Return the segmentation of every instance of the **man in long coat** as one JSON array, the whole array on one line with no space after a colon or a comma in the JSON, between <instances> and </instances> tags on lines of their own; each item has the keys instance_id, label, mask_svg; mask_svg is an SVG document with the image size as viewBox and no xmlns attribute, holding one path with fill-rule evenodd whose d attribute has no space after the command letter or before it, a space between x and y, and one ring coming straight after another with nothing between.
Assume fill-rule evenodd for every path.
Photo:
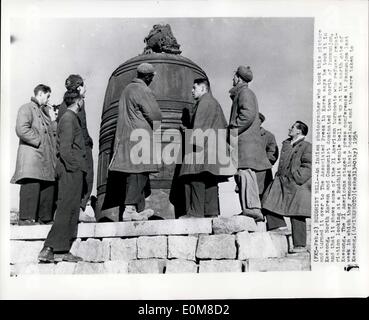
<instances>
[{"instance_id":1,"label":"man in long coat","mask_svg":"<svg viewBox=\"0 0 369 320\"><path fill-rule=\"evenodd\" d=\"M279 167L274 180L267 189L263 197L263 209L270 211L267 215L267 226L268 230L278 229L282 230L286 228L286 224L283 217L285 216L290 217L291 221L293 243L295 252L300 252L305 250L306 242L306 218L311 216L311 180L312 148L311 143L305 141L305 137L308 131L307 125L300 121L297 121L289 130L289 138L283 142Z\"/></svg>"},{"instance_id":2,"label":"man in long coat","mask_svg":"<svg viewBox=\"0 0 369 320\"><path fill-rule=\"evenodd\" d=\"M237 130L238 144L238 171L235 179L239 190L239 194L242 211L242 214L253 217L257 221L262 221L264 218L261 212L261 207L257 177L255 172L264 171L272 167L267 157L260 133L260 120L258 115L259 111L258 106L257 99L253 91L248 88L248 83L254 78L250 67L239 66L233 78L233 87L230 91L230 96L233 102L231 112L229 124L229 129Z\"/></svg>"},{"instance_id":3,"label":"man in long coat","mask_svg":"<svg viewBox=\"0 0 369 320\"><path fill-rule=\"evenodd\" d=\"M83 103L83 98L78 91L68 93L67 104L68 108L62 116L59 121L57 129L57 161L56 170L58 182L58 193L57 208L55 216L55 220L49 232L38 258L40 262L49 263L54 261L54 253L64 253L63 261L72 262L77 262L82 260L81 258L73 255L70 251L73 242L77 235L77 229L79 213L79 209L82 193L84 176L87 170L85 143L81 128L80 120L77 115L78 112Z\"/></svg>"},{"instance_id":4,"label":"man in long coat","mask_svg":"<svg viewBox=\"0 0 369 320\"><path fill-rule=\"evenodd\" d=\"M67 104L65 98L69 92L78 91L81 95L83 97L83 101L80 109L77 114L80 120L81 127L85 144L86 154L87 170L84 181L85 183L84 187L83 194L80 205L80 221L94 221L96 220L92 217L87 216L84 212L92 191L94 174L93 167L93 157L92 155L93 141L88 131L85 107L85 102L86 86L83 79L80 75L72 74L68 76L65 82L65 86L67 90L64 96L63 101L59 106L59 109L57 121L59 121L67 109Z\"/></svg>"},{"instance_id":5,"label":"man in long coat","mask_svg":"<svg viewBox=\"0 0 369 320\"><path fill-rule=\"evenodd\" d=\"M219 162L219 152L228 152L225 150L218 150L219 146L218 139L224 138L224 147L226 140L226 131L227 123L220 105L210 92L210 85L208 79L195 79L193 86L192 95L196 102L192 110L189 126L186 131L186 138L189 138L188 145L190 150L186 150L186 154L179 175L184 183L185 195L185 208L186 214L180 218L213 217L219 215L218 186L218 182L227 180L221 170L222 166ZM199 142L191 140L197 133L204 138L202 146ZM205 140L205 135L208 131L209 135ZM197 153L202 154L196 158Z\"/></svg>"},{"instance_id":6,"label":"man in long coat","mask_svg":"<svg viewBox=\"0 0 369 320\"><path fill-rule=\"evenodd\" d=\"M275 137L272 133L261 126L260 128L260 132L262 139L264 148L267 154L268 159L272 166L273 166L278 159L279 153L278 146ZM262 196L265 190L273 179L272 168L265 171L261 171L256 173L258 181L259 195ZM259 117L261 124L265 121L265 116L259 112Z\"/></svg>"},{"instance_id":7,"label":"man in long coat","mask_svg":"<svg viewBox=\"0 0 369 320\"><path fill-rule=\"evenodd\" d=\"M124 197L124 202L125 208L123 214L123 221L138 220L146 220L155 213L150 209L145 209L145 197L148 195L149 173L158 172L159 168L157 156L153 150L153 130L155 125L160 125L161 117L161 112L158 104L151 90L148 86L152 81L155 74L153 66L148 63L142 63L137 68L137 76L123 91L119 103L119 111L114 146L114 151L111 162L109 166L109 171L117 171L123 173L122 179L125 179L126 185Z\"/></svg>"},{"instance_id":8,"label":"man in long coat","mask_svg":"<svg viewBox=\"0 0 369 320\"><path fill-rule=\"evenodd\" d=\"M35 224L38 219L38 223L50 223L53 219L53 207L56 155L53 141L54 137L47 105L51 91L50 87L40 84L34 88L34 97L32 97L30 102L24 105L19 109L16 122L16 133L19 138L19 144L15 172L10 182L20 184L19 225Z\"/></svg>"}]
</instances>

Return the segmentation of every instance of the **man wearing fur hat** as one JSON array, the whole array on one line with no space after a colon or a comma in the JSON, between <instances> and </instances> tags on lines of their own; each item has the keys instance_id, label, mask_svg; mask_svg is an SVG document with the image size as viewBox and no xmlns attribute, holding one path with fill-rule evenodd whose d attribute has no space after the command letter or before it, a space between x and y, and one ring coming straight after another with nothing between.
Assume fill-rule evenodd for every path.
<instances>
[{"instance_id":1,"label":"man wearing fur hat","mask_svg":"<svg viewBox=\"0 0 369 320\"><path fill-rule=\"evenodd\" d=\"M235 178L239 191L240 202L242 210L241 214L252 217L257 221L264 221L261 211L261 207L257 177L256 172L264 171L271 168L271 164L268 159L260 133L260 120L258 114L259 112L257 99L254 93L247 85L253 80L253 74L250 67L243 66L239 66L234 75L233 80L233 87L230 91L230 96L233 102L232 105L229 125L229 129L238 132L238 170Z\"/></svg>"},{"instance_id":2,"label":"man wearing fur hat","mask_svg":"<svg viewBox=\"0 0 369 320\"><path fill-rule=\"evenodd\" d=\"M157 161L154 161L154 154L150 146L153 140L153 136L154 122L161 122L161 112L158 104L149 86L153 79L155 74L153 66L148 63L142 63L137 68L137 77L133 79L131 83L127 85L123 91L119 101L119 109L115 139L114 146L114 151L111 162L109 166L109 171L116 171L122 173L122 177L125 181L125 189L123 192L124 204L123 221L140 220L146 220L154 214L153 210L149 209L145 209L145 199L149 194L149 173L158 172L159 168ZM148 161L140 161L138 151L136 155L136 151L138 143L142 146L141 153L149 156ZM132 139L132 135L139 134L141 132L145 133L140 141Z\"/></svg>"},{"instance_id":3,"label":"man wearing fur hat","mask_svg":"<svg viewBox=\"0 0 369 320\"><path fill-rule=\"evenodd\" d=\"M77 114L80 121L83 137L85 142L87 169L86 175L85 175L83 192L80 205L80 221L90 222L95 221L95 218L89 216L84 213L86 206L91 194L93 186L93 180L94 176L93 167L93 159L92 155L93 141L89 134L87 127L86 113L85 108L85 102L86 86L83 79L80 75L74 74L68 76L65 82L65 86L67 90L64 95L63 101L59 108L58 116L57 121L60 119L67 109L67 105L66 100L70 94L74 92L78 92L81 96L83 100L82 100L80 109Z\"/></svg>"}]
</instances>

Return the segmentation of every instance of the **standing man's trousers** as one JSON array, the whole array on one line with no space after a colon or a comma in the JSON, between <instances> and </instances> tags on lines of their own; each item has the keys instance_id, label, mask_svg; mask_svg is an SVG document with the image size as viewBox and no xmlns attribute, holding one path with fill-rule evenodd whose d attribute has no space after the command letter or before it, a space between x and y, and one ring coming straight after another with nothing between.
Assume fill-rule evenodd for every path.
<instances>
[{"instance_id":1,"label":"standing man's trousers","mask_svg":"<svg viewBox=\"0 0 369 320\"><path fill-rule=\"evenodd\" d=\"M46 223L53 220L53 208L54 196L55 182L45 181L34 179L24 179L21 184L20 191L19 220L33 220L38 221L42 223Z\"/></svg>"},{"instance_id":2,"label":"standing man's trousers","mask_svg":"<svg viewBox=\"0 0 369 320\"><path fill-rule=\"evenodd\" d=\"M306 246L306 217L300 216L290 216L292 232L292 237L294 246ZM272 230L281 227L285 227L287 226L283 216L275 214L269 212L265 215L267 219L267 229Z\"/></svg>"},{"instance_id":3,"label":"standing man's trousers","mask_svg":"<svg viewBox=\"0 0 369 320\"><path fill-rule=\"evenodd\" d=\"M84 211L85 209L88 201L91 195L93 187L94 172L92 151L91 147L87 146L86 147L86 156L87 170L85 178L85 183L83 197L82 197L80 206Z\"/></svg>"},{"instance_id":4,"label":"standing man's trousers","mask_svg":"<svg viewBox=\"0 0 369 320\"><path fill-rule=\"evenodd\" d=\"M133 174L127 174L126 179L125 201L124 202L125 205L135 205L138 213L145 209L145 193L147 186L149 182L149 173L135 173Z\"/></svg>"},{"instance_id":5,"label":"standing man's trousers","mask_svg":"<svg viewBox=\"0 0 369 320\"><path fill-rule=\"evenodd\" d=\"M193 216L200 217L214 217L219 215L218 187L217 177L211 174L202 173L197 175L188 175L184 177L185 198L186 214Z\"/></svg>"},{"instance_id":6,"label":"standing man's trousers","mask_svg":"<svg viewBox=\"0 0 369 320\"><path fill-rule=\"evenodd\" d=\"M81 199L83 184L83 171L79 170L74 172L68 172L59 159L57 164L58 184L58 195L57 208L55 216L55 220L45 242L44 246L53 248L54 251L59 252L68 252L70 249L74 239L76 238L78 225L80 203Z\"/></svg>"}]
</instances>

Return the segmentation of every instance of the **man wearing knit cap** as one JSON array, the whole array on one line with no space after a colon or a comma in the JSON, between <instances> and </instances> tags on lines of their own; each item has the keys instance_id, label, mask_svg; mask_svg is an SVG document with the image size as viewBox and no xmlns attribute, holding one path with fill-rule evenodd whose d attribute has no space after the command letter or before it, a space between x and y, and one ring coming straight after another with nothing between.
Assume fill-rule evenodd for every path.
<instances>
[{"instance_id":1,"label":"man wearing knit cap","mask_svg":"<svg viewBox=\"0 0 369 320\"><path fill-rule=\"evenodd\" d=\"M80 121L82 132L84 138L86 150L87 172L86 171L85 182L80 207L80 221L88 222L95 221L94 217L87 216L84 212L92 191L93 185L93 178L94 174L93 169L93 159L92 155L93 141L89 134L87 127L86 115L85 106L85 102L83 98L81 107L77 114ZM74 94L79 93L84 99L86 91L86 87L83 79L80 75L72 74L68 76L65 82L65 86L67 90L64 95L63 102L59 107L59 111L57 121L60 119L67 109L67 100Z\"/></svg>"},{"instance_id":2,"label":"man wearing knit cap","mask_svg":"<svg viewBox=\"0 0 369 320\"><path fill-rule=\"evenodd\" d=\"M157 163L154 159L154 153L150 147L153 140L153 130L155 122L161 122L161 112L158 104L149 86L153 79L155 74L154 67L148 63L142 63L137 68L137 77L133 79L131 83L127 85L123 91L119 101L119 108L113 155L109 168L110 171L116 171L121 173L122 177L125 181L125 190L122 190L124 201L123 221L140 220L146 220L154 214L153 210L149 209L145 209L145 198L150 194L149 185L149 173L158 172L159 168ZM137 149L138 141L130 138L140 131L147 134L141 136L140 143L142 154L149 155L148 161L137 161L140 156L134 151Z\"/></svg>"},{"instance_id":3,"label":"man wearing knit cap","mask_svg":"<svg viewBox=\"0 0 369 320\"><path fill-rule=\"evenodd\" d=\"M239 191L239 196L242 210L241 214L252 217L257 221L264 221L261 211L261 205L259 195L259 190L256 172L264 171L272 167L267 157L260 133L260 120L258 115L259 111L258 106L257 99L253 91L248 88L248 84L253 78L253 74L249 66L239 66L234 75L233 80L233 87L230 91L230 96L233 102L232 105L229 125L229 129L238 132L238 170L235 178Z\"/></svg>"}]
</instances>

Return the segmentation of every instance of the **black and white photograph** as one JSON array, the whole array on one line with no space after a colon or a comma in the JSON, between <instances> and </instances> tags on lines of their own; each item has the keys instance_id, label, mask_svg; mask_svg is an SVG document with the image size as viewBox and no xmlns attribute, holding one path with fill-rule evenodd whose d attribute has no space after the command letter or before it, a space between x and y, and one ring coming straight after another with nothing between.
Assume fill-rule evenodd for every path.
<instances>
[{"instance_id":1,"label":"black and white photograph","mask_svg":"<svg viewBox=\"0 0 369 320\"><path fill-rule=\"evenodd\" d=\"M18 10L24 12L8 17L6 27L6 65L6 77L2 83L1 117L7 165L2 167L2 190L6 190L6 205L3 220L7 225L6 241L9 250L6 276L13 281L35 277L72 277L72 281L88 275L91 282L112 276L128 279L150 275L166 281L177 275L195 282L203 276L261 277L270 274L285 280L291 274L312 274L312 262L323 258L319 250L319 231L314 231L313 214L319 220L317 199L329 203L320 195L329 183L322 184L316 167L322 152L321 142L331 122L316 112L320 100L318 63L325 63L318 59L316 18L312 15L248 15L247 11L231 16L213 12L210 2L199 4L199 9L210 8L199 17L195 3L186 7L189 12L175 15L157 12L149 16L143 4L131 13L109 14L98 6L112 4L116 1L94 1L94 14L81 14L65 2L65 13L58 13L62 5L36 3ZM359 270L359 263L353 258L344 262L345 269ZM333 165L339 161L333 156L327 162ZM76 8L83 10L85 3L80 0ZM341 41L350 51L347 38ZM350 59L340 50L342 59ZM334 170L332 177L341 173Z\"/></svg>"}]
</instances>

